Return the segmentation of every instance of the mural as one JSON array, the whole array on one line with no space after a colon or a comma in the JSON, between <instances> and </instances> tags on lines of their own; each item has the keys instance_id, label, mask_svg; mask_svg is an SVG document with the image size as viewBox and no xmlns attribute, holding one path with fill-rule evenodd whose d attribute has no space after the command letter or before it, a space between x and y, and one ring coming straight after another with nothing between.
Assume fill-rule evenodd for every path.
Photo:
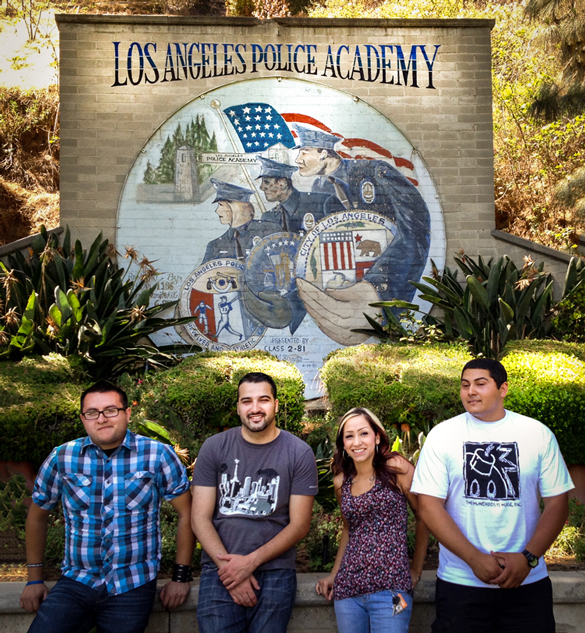
<instances>
[{"instance_id":1,"label":"mural","mask_svg":"<svg viewBox=\"0 0 585 633\"><path fill-rule=\"evenodd\" d=\"M366 325L363 313L377 314L368 304L394 298L412 301L416 290L409 282L429 272L431 257L440 269L444 266L445 239L442 212L433 182L416 150L390 121L358 98L331 88L299 80L271 78L243 81L218 88L189 102L159 128L143 149L126 179L118 214L118 251L131 244L147 254L164 273L160 279L157 300L179 299L177 314L197 317L194 322L166 335L213 350L264 349L299 366L305 378L308 398L318 393L317 373L324 356L337 347L365 342L366 336L351 331Z\"/></svg>"}]
</instances>

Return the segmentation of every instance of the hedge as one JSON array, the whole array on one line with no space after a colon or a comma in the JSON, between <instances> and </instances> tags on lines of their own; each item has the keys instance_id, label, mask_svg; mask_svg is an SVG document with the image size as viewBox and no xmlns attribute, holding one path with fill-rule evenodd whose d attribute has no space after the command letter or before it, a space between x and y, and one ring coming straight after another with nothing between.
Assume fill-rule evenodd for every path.
<instances>
[{"instance_id":1,"label":"hedge","mask_svg":"<svg viewBox=\"0 0 585 633\"><path fill-rule=\"evenodd\" d=\"M332 405L332 414L337 417L353 406L365 406L373 410L387 426L408 424L415 431L428 431L435 424L464 411L459 398L459 380L462 367L471 357L464 348L454 345L437 344L426 346L380 344L359 346L333 352L328 358L322 370L322 378ZM509 344L508 351L502 362L508 372L510 389L505 401L506 408L537 419L548 426L555 434L566 462L585 464L585 345L552 341L534 341L524 340Z\"/></svg>"},{"instance_id":2,"label":"hedge","mask_svg":"<svg viewBox=\"0 0 585 633\"><path fill-rule=\"evenodd\" d=\"M331 404L331 413L336 419L352 407L364 406L372 410L386 426L407 424L416 432L423 431L428 432L436 423L459 413L463 410L459 396L459 380L461 368L471 357L465 346L442 344L424 346L397 344L358 345L335 351L328 356L320 374Z\"/></svg>"},{"instance_id":3,"label":"hedge","mask_svg":"<svg viewBox=\"0 0 585 633\"><path fill-rule=\"evenodd\" d=\"M156 372L141 380L124 376L118 381L128 393L133 409L132 422L149 419L171 427L176 419L189 430L187 448L197 451L198 447L205 438L227 427L239 425L240 421L236 413L237 382L248 371L263 371L273 376L277 384L280 407L276 422L282 427L298 434L302 431L301 420L304 410L302 374L292 365L278 360L267 353L260 352L205 354L188 358L171 370ZM54 447L86 434L79 416L79 395L91 383L78 370L77 359L52 354L44 357L27 357L19 362L0 362L0 460L7 461L31 461L37 469Z\"/></svg>"},{"instance_id":4,"label":"hedge","mask_svg":"<svg viewBox=\"0 0 585 633\"><path fill-rule=\"evenodd\" d=\"M79 417L79 395L86 385L82 383L76 369L76 363L56 354L41 357L27 357L19 362L0 362L0 450L0 460L17 461L31 461L35 467L39 466L50 453L54 446L83 435L84 429Z\"/></svg>"},{"instance_id":5,"label":"hedge","mask_svg":"<svg viewBox=\"0 0 585 633\"><path fill-rule=\"evenodd\" d=\"M272 376L277 384L277 395L279 402L277 425L296 434L302 433L301 421L304 411L304 385L301 372L293 365L279 360L264 351L205 353L189 357L175 368L154 374L139 384L122 384L127 389L133 403L133 417L136 422L151 420L176 431L174 437L181 446L188 448L194 456L202 442L210 435L241 424L236 412L237 385L241 377L248 372L263 372Z\"/></svg>"},{"instance_id":6,"label":"hedge","mask_svg":"<svg viewBox=\"0 0 585 633\"><path fill-rule=\"evenodd\" d=\"M555 434L566 462L570 464L585 464L585 345L552 341L523 341L509 345L508 351L502 362L508 372L510 388L504 404L510 410L538 419L549 427Z\"/></svg>"}]
</instances>

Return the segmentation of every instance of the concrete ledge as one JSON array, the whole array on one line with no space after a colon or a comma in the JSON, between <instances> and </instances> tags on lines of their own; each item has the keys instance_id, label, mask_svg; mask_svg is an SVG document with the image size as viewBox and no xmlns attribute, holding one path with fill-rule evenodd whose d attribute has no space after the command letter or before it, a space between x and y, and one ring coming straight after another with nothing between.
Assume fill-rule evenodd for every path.
<instances>
[{"instance_id":1,"label":"concrete ledge","mask_svg":"<svg viewBox=\"0 0 585 633\"><path fill-rule=\"evenodd\" d=\"M34 239L40 235L40 233L35 233L35 234L28 236L7 244L0 246L0 257L4 257L16 251L23 251L29 247ZM53 234L59 235L63 233L65 229L62 227L56 227L58 228L46 230L49 235Z\"/></svg>"},{"instance_id":2,"label":"concrete ledge","mask_svg":"<svg viewBox=\"0 0 585 633\"><path fill-rule=\"evenodd\" d=\"M526 239L498 230L491 230L491 235L498 241L506 242L525 250L534 252L561 262L569 263L572 257L571 255L562 252L542 245Z\"/></svg>"},{"instance_id":3,"label":"concrete ledge","mask_svg":"<svg viewBox=\"0 0 585 633\"><path fill-rule=\"evenodd\" d=\"M314 588L316 582L323 574L299 574L296 602L291 621L288 628L288 633L336 633L335 619L332 604L316 594ZM585 619L585 570L575 572L551 572L550 576L553 584L555 617L557 622L556 633L581 633ZM167 613L157 599L146 633L198 633L196 614L199 582L195 581L188 602L172 613ZM0 633L25 633L34 617L19 608L19 599L25 582L0 583ZM428 633L434 617L434 588L436 575L434 571L425 571L415 594L415 602L410 629L410 633ZM161 580L159 588L166 582ZM47 583L50 588L55 583Z\"/></svg>"},{"instance_id":4,"label":"concrete ledge","mask_svg":"<svg viewBox=\"0 0 585 633\"><path fill-rule=\"evenodd\" d=\"M66 23L87 24L109 24L107 23L142 25L178 25L201 26L211 25L219 27L224 26L230 27L241 26L249 27L272 23L287 27L326 28L336 27L343 28L357 27L398 28L441 28L445 29L472 28L487 28L492 29L496 21L492 19L411 19L359 18L276 18L269 20L264 20L252 17L191 16L89 14L56 14L55 19L58 25Z\"/></svg>"}]
</instances>

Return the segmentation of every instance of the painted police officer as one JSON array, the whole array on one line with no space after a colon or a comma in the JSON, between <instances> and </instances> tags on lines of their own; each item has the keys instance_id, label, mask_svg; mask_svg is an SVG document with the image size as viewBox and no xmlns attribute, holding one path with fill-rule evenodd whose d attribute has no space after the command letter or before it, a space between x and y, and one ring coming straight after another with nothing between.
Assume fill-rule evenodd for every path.
<instances>
[{"instance_id":1,"label":"painted police officer","mask_svg":"<svg viewBox=\"0 0 585 633\"><path fill-rule=\"evenodd\" d=\"M212 178L211 182L216 190L216 197L213 202L218 204L216 211L222 224L230 226L224 234L208 243L202 263L221 258L231 258L243 261L258 240L266 236L282 230L280 225L275 222L254 219L254 207L249 200L254 192L245 188Z\"/></svg>"},{"instance_id":2,"label":"painted police officer","mask_svg":"<svg viewBox=\"0 0 585 633\"><path fill-rule=\"evenodd\" d=\"M258 155L256 158L261 168L261 172L257 179L262 179L260 188L264 193L267 202L278 202L275 207L263 214L262 221L278 222L284 231L296 233L310 230L325 214L325 204L332 196L327 193L302 192L295 188L292 181L293 173L298 171L298 167L275 161ZM332 201L328 203L333 207L336 202Z\"/></svg>"},{"instance_id":3,"label":"painted police officer","mask_svg":"<svg viewBox=\"0 0 585 633\"><path fill-rule=\"evenodd\" d=\"M426 264L430 245L430 214L424 199L412 183L386 161L344 159L333 149L341 138L317 129L292 124L297 136L299 152L296 161L301 177L314 177L313 192L334 194L347 210L365 210L388 218L395 226L394 238L360 282L336 292L334 296L301 279L297 280L300 295L308 311L320 326L326 327L328 335L339 342L345 341L348 329L361 327L361 318L365 306L372 301L398 299L409 301L414 297L415 289L408 281L419 281ZM342 307L348 315L348 319L339 319ZM355 314L358 320L354 324L351 317Z\"/></svg>"}]
</instances>

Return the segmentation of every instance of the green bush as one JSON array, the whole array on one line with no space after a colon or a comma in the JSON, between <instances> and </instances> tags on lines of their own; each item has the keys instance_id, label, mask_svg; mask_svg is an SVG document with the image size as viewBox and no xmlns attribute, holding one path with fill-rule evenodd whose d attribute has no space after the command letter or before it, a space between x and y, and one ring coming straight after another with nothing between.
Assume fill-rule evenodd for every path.
<instances>
[{"instance_id":1,"label":"green bush","mask_svg":"<svg viewBox=\"0 0 585 633\"><path fill-rule=\"evenodd\" d=\"M171 431L171 438L195 456L202 442L209 436L230 427L238 426L240 422L236 412L237 384L243 375L252 371L262 371L272 376L277 384L279 406L277 425L299 436L303 429L301 422L304 410L304 385L301 373L294 365L281 361L263 351L208 353L189 357L178 366L167 371L154 374L143 381L134 384L127 376L121 383L128 391L131 402L135 402L133 415L137 426L146 419L157 422Z\"/></svg>"},{"instance_id":2,"label":"green bush","mask_svg":"<svg viewBox=\"0 0 585 633\"><path fill-rule=\"evenodd\" d=\"M84 429L79 416L79 394L88 385L81 383L75 362L56 354L40 357L28 357L19 362L0 362L0 436L3 440L0 444L0 459L14 461L30 461L38 468L55 446L84 435Z\"/></svg>"},{"instance_id":3,"label":"green bush","mask_svg":"<svg viewBox=\"0 0 585 633\"><path fill-rule=\"evenodd\" d=\"M365 406L378 415L386 427L396 425L403 430L422 431L426 433L436 423L459 413L463 410L459 397L459 381L461 366L472 358L463 346L438 343L426 346L395 344L364 345L338 350L329 355L321 372L321 378L326 388L332 408L331 413L336 419L352 407Z\"/></svg>"},{"instance_id":4,"label":"green bush","mask_svg":"<svg viewBox=\"0 0 585 633\"><path fill-rule=\"evenodd\" d=\"M512 344L502 362L509 374L510 390L505 402L506 408L537 419L546 425L555 433L566 463L585 464L585 346L552 341L525 341Z\"/></svg>"},{"instance_id":5,"label":"green bush","mask_svg":"<svg viewBox=\"0 0 585 633\"><path fill-rule=\"evenodd\" d=\"M585 284L581 284L570 295L562 300L556 307L557 312L553 320L553 324L556 329L557 335L564 340L576 342L585 342Z\"/></svg>"}]
</instances>

